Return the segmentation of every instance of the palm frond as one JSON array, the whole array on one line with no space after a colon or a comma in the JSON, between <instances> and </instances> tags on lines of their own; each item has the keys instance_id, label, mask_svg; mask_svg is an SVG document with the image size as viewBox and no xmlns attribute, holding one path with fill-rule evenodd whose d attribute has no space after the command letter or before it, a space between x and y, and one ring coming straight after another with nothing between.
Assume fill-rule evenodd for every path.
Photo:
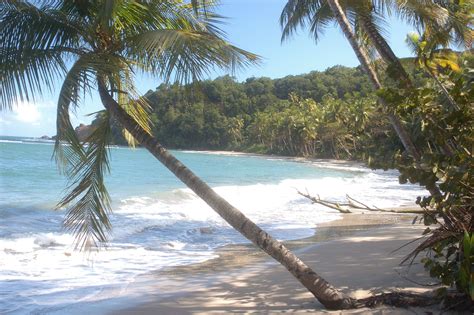
<instances>
[{"instance_id":1,"label":"palm frond","mask_svg":"<svg viewBox=\"0 0 474 315\"><path fill-rule=\"evenodd\" d=\"M317 42L326 29L336 22L332 11L326 1L318 0L289 0L282 11L280 18L280 24L282 27L282 41L287 39L296 32L298 28L303 28L308 27L311 34ZM388 12L390 12L391 5L386 1L347 0L339 2L345 12L346 16L353 26L357 29L358 17L361 15L368 15L381 34L385 33L386 22L383 17ZM360 33L362 39L364 34Z\"/></svg>"},{"instance_id":2,"label":"palm frond","mask_svg":"<svg viewBox=\"0 0 474 315\"><path fill-rule=\"evenodd\" d=\"M358 16L354 20L354 34L359 44L367 53L371 61L374 61L378 59L379 55L373 41L372 41L362 25L363 22L362 22ZM381 61L383 61L382 58ZM374 66L376 66L375 63Z\"/></svg>"},{"instance_id":3,"label":"palm frond","mask_svg":"<svg viewBox=\"0 0 474 315\"><path fill-rule=\"evenodd\" d=\"M445 22L448 17L448 11L437 5L433 1L429 0L397 0L396 2L397 10L395 11L399 17L410 23L415 27L421 32L424 27L428 24L437 25L441 25Z\"/></svg>"},{"instance_id":4,"label":"palm frond","mask_svg":"<svg viewBox=\"0 0 474 315\"><path fill-rule=\"evenodd\" d=\"M114 34L122 39L122 42L127 43L127 38L139 35L144 32L163 29L186 29L191 28L202 31L210 31L212 28L211 21L215 22L217 18L215 13L196 16L188 4L178 4L172 1L156 1L144 2L128 1L115 8L114 30L119 33Z\"/></svg>"},{"instance_id":5,"label":"palm frond","mask_svg":"<svg viewBox=\"0 0 474 315\"><path fill-rule=\"evenodd\" d=\"M58 97L56 126L57 132L54 153L57 163L61 170L66 173L71 166L77 164L79 160L84 158L83 148L77 136L70 120L70 112L76 110L81 103L82 95L90 93L96 75L91 67L91 56L87 54L81 56L73 65L66 75Z\"/></svg>"},{"instance_id":6,"label":"palm frond","mask_svg":"<svg viewBox=\"0 0 474 315\"><path fill-rule=\"evenodd\" d=\"M136 65L145 71L151 72L168 80L173 77L176 81L185 82L202 78L204 75L209 74L213 67L228 69L232 71L258 62L258 56L236 47L230 44L224 40L209 33L184 30L178 30L166 29L147 32L130 39L127 57L137 61Z\"/></svg>"},{"instance_id":7,"label":"palm frond","mask_svg":"<svg viewBox=\"0 0 474 315\"><path fill-rule=\"evenodd\" d=\"M191 5L193 9L195 14L198 16L205 16L212 12L213 8L221 1L217 0L191 0Z\"/></svg>"},{"instance_id":8,"label":"palm frond","mask_svg":"<svg viewBox=\"0 0 474 315\"><path fill-rule=\"evenodd\" d=\"M152 106L147 102L146 98L141 97L135 87L133 73L129 67L124 63L122 63L123 67L120 72L115 73L108 76L111 94L116 99L118 104L124 109L145 132L151 134L151 127L152 125L149 114ZM124 133L125 138L131 146L135 146L137 143L129 133L125 132Z\"/></svg>"},{"instance_id":9,"label":"palm frond","mask_svg":"<svg viewBox=\"0 0 474 315\"><path fill-rule=\"evenodd\" d=\"M76 161L68 173L69 181L69 191L66 195L58 204L57 208L68 207L66 216L64 220L64 225L68 231L72 232L75 236L76 247L83 249L100 248L107 240L108 234L111 229L111 224L109 218L111 211L110 198L104 183L104 175L110 171L108 155L108 145L110 138L111 130L108 112L104 111L98 117L98 121L95 129L86 140L88 145L83 150L84 156Z\"/></svg>"},{"instance_id":10,"label":"palm frond","mask_svg":"<svg viewBox=\"0 0 474 315\"><path fill-rule=\"evenodd\" d=\"M82 145L77 137L70 120L70 113L75 111L80 105L85 96L90 94L93 89L96 85L96 78L98 73L106 74L110 77L116 77L127 67L122 58L106 54L94 53L88 53L80 56L73 65L65 76L64 81L59 94L57 108L57 135L54 154L60 168L67 173L70 166L77 164L77 160L83 158L84 153L82 149Z\"/></svg>"},{"instance_id":11,"label":"palm frond","mask_svg":"<svg viewBox=\"0 0 474 315\"><path fill-rule=\"evenodd\" d=\"M51 91L57 79L62 78L65 74L67 70L63 58L64 52L61 48L56 49L54 48L46 50L41 49L29 50L24 50L19 54L14 54L0 45L0 97L1 109L11 109L12 106L19 101L34 101L37 94L42 94L45 87Z\"/></svg>"},{"instance_id":12,"label":"palm frond","mask_svg":"<svg viewBox=\"0 0 474 315\"><path fill-rule=\"evenodd\" d=\"M79 52L77 48L79 29L69 21L67 17L56 11L47 9L42 10L26 2L7 0L0 8L0 87L2 108L9 108L19 100L34 100L37 94L42 94L44 86L52 90L53 83L65 73L65 60L67 56Z\"/></svg>"},{"instance_id":13,"label":"palm frond","mask_svg":"<svg viewBox=\"0 0 474 315\"><path fill-rule=\"evenodd\" d=\"M328 4L324 1L314 0L289 0L283 9L279 19L282 30L282 36L281 38L282 42L290 38L299 28L303 29L309 25L311 25L313 30L312 32L315 39L317 40L319 35L321 35L324 29L326 19L321 16L316 16L321 9L324 11Z\"/></svg>"}]
</instances>

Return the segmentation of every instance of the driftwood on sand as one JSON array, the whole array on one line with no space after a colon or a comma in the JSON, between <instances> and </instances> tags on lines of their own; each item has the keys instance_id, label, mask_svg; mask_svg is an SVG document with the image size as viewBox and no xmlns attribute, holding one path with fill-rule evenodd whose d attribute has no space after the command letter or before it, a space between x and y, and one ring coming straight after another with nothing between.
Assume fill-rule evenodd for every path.
<instances>
[{"instance_id":1,"label":"driftwood on sand","mask_svg":"<svg viewBox=\"0 0 474 315\"><path fill-rule=\"evenodd\" d=\"M401 209L397 210L389 209L382 209L375 206L369 206L353 198L346 194L346 198L347 202L343 203L330 201L321 199L319 195L313 196L308 193L309 192L304 193L298 190L298 194L310 200L314 203L320 204L327 207L338 211L342 213L353 213L350 211L355 209L359 210L372 211L383 212L400 213L404 213L425 214L427 210L423 210L407 209L409 210Z\"/></svg>"}]
</instances>

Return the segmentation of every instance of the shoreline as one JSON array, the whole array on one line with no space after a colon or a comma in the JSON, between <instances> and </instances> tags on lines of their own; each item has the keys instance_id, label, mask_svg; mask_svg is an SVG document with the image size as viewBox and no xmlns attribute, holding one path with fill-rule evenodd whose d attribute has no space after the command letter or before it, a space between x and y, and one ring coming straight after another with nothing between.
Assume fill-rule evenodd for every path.
<instances>
[{"instance_id":1,"label":"shoreline","mask_svg":"<svg viewBox=\"0 0 474 315\"><path fill-rule=\"evenodd\" d=\"M278 312L302 313L327 312L306 289L299 284L284 268L261 251L249 244L224 246L217 251L218 257L198 264L168 268L145 275L134 287L141 287L140 293L127 294L128 300L121 303L109 314L199 314L235 312L240 313L271 313ZM293 251L327 280L352 296L358 298L389 290L405 290L423 292L429 291L401 277L401 268L397 264L415 244L394 253L390 252L411 240L420 236L425 226L411 224L414 215L406 214L388 214L380 213L362 214L343 214L340 219L320 224L316 228L316 233L311 237L284 243ZM413 274L418 282L431 282L421 265L417 264L410 269L410 278ZM367 260L381 271L367 270L362 260ZM378 263L370 257L380 256L382 260ZM383 307L384 310L398 311L391 308ZM341 269L335 267L341 265Z\"/></svg>"},{"instance_id":2,"label":"shoreline","mask_svg":"<svg viewBox=\"0 0 474 315\"><path fill-rule=\"evenodd\" d=\"M289 249L296 252L306 247L332 241L339 237L347 237L362 231L366 231L396 224L402 221L411 222L410 214L387 214L379 213L366 215L361 213L354 213L352 214L341 214L340 218L330 221L317 224L314 228L315 233L311 236L300 239L289 240L283 242ZM216 249L215 253L217 257L198 263L186 265L167 267L156 272L156 274L183 274L187 272L205 273L209 271L239 267L243 264L247 265L252 263L256 263L271 259L268 255L251 243L246 244L229 244Z\"/></svg>"},{"instance_id":3,"label":"shoreline","mask_svg":"<svg viewBox=\"0 0 474 315\"><path fill-rule=\"evenodd\" d=\"M198 150L176 149L170 149L170 150L183 153L197 153L221 156L227 156L240 157L238 156L261 158L271 160L280 160L289 161L297 163L305 163L310 164L316 167L325 168L345 170L361 172L366 172L367 170L376 171L367 167L363 161L357 160L334 159L328 158L305 157L301 156L293 156L277 155L256 153L236 151L208 150ZM385 171L392 171L396 169L382 170ZM321 167L318 163L325 163Z\"/></svg>"}]
</instances>

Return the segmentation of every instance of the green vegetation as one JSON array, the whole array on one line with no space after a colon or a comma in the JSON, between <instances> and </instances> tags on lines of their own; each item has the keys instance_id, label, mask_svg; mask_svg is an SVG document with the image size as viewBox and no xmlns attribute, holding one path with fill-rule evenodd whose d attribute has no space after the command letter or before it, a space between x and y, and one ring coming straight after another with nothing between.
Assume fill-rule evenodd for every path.
<instances>
[{"instance_id":1,"label":"green vegetation","mask_svg":"<svg viewBox=\"0 0 474 315\"><path fill-rule=\"evenodd\" d=\"M152 108L151 120L153 124L154 132L168 147L190 149L223 149L298 156L309 156L330 158L363 159L373 155L382 154L381 148L390 145L394 148L399 149L399 143L393 139L387 122L378 114L374 95L365 75L360 69L337 66L322 72L315 71L305 75L289 76L281 79L251 78L241 83L228 76L187 85L172 84L162 84L154 91L149 91L145 96ZM114 140L116 144L126 144L126 141L116 129Z\"/></svg>"},{"instance_id":2,"label":"green vegetation","mask_svg":"<svg viewBox=\"0 0 474 315\"><path fill-rule=\"evenodd\" d=\"M308 27L316 41L330 22L337 22L357 56L377 93L379 103L383 105L381 112L390 122L405 150L395 152L395 167L401 171L400 182L412 182L425 186L431 194L427 197L421 198L417 201L425 211L424 220L427 225L437 224L435 229L427 229L425 241L409 256L414 257L425 250L429 256L434 252L434 258L425 261L431 275L440 278L445 285L455 285L469 297L472 278L473 265L466 269L463 253L464 234L474 231L474 157L472 144L474 144L472 59L473 19L474 5L471 1L453 0L431 1L360 1L316 0L312 1L288 0L280 19L283 29L283 38L290 37L298 27ZM430 79L424 84L417 84L394 53L382 34L383 20L393 12L421 29L422 35L410 35L407 41L417 55L416 64ZM454 44L466 47L466 55L460 59L445 49ZM389 77L382 84L376 70L380 64ZM376 62L370 58L369 49L382 59Z\"/></svg>"},{"instance_id":3,"label":"green vegetation","mask_svg":"<svg viewBox=\"0 0 474 315\"><path fill-rule=\"evenodd\" d=\"M472 287L474 287L474 265L467 247L466 234L472 234L474 227L474 157L473 153L474 133L474 108L473 104L474 94L474 69L471 55L467 54L459 72L450 70L445 73L441 72L437 75L439 79L430 81L424 86L409 91L410 102L398 105L399 112L410 121L416 141L423 149L422 166L416 166L410 158L399 156L397 166L401 173L400 182L423 183L427 182L438 183L442 194L440 198L430 197L421 198L417 201L426 212L424 223L429 227L425 232L428 238L412 253L411 257L427 250L427 255L423 260L431 275L437 278L446 286L454 286L472 298ZM450 98L446 98L446 92L439 88L440 83L447 88Z\"/></svg>"},{"instance_id":4,"label":"green vegetation","mask_svg":"<svg viewBox=\"0 0 474 315\"><path fill-rule=\"evenodd\" d=\"M335 67L324 72L278 79L253 78L239 84L229 77L185 85L166 84L140 98L134 89L133 71L149 72L168 81L175 75L177 82L201 79L209 67L233 68L253 64L259 57L231 45L221 38L222 33L213 23L220 18L212 12L213 1L193 1L189 4L179 1L59 1L37 1L40 6L21 1L5 1L0 8L0 87L2 107L10 108L17 100L43 94L43 85L49 87L58 77L63 81L58 102L58 129L56 156L71 181L70 191L59 204L68 208L65 224L76 235L80 246L101 245L111 228L109 219L110 203L102 176L108 171L108 145L113 137L116 143L141 144L237 230L284 266L327 308L340 309L357 307L357 302L333 287L284 247L216 193L166 150L162 144L177 148L212 149L232 149L292 155L364 159L373 167L396 167L400 172L400 182L418 183L429 190L430 196L418 199L418 203L425 211L424 222L431 227L426 230L426 238L410 257L426 251L425 266L446 285L455 287L470 300L473 296L474 278L472 234L474 227L474 105L474 72L471 52L473 5L470 1L453 0L433 1L343 1L331 0L323 1L289 0L282 14L283 37L289 36L299 27L309 26L316 39L330 22L336 21L354 49L368 80L359 69ZM410 35L409 42L415 51L417 72L414 76L395 55L381 34L378 22L393 11L420 28L422 35ZM105 109L98 114L84 148L71 126L69 115L94 88L98 90ZM445 50L452 43L466 45L466 53L460 57ZM371 59L366 49L374 49L382 59L376 61Z\"/></svg>"}]
</instances>

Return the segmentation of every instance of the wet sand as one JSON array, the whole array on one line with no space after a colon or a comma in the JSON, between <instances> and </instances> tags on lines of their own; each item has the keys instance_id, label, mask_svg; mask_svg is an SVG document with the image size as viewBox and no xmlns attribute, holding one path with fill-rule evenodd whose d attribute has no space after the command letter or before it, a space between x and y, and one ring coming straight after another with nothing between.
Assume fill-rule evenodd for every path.
<instances>
[{"instance_id":1,"label":"wet sand","mask_svg":"<svg viewBox=\"0 0 474 315\"><path fill-rule=\"evenodd\" d=\"M208 314L241 313L266 314L281 313L328 313L320 303L283 267L251 245L234 245L224 247L218 251L218 258L194 265L170 268L146 276L146 288L139 292L135 288L134 293L140 300L139 304L133 303L133 296L129 296L133 306L125 306L119 311L115 310L113 314ZM417 243L398 249L410 241L419 238L424 228L423 224L411 224L415 215L403 214L360 213L343 215L342 219L319 225L313 237L284 243L315 271L331 283L357 299L371 294L392 291L403 291L426 292L433 288L421 285L434 282L416 261L411 267L399 266L400 261ZM375 309L366 309L347 311L342 313L367 314L405 314L409 312L424 313L426 309L412 310L384 307Z\"/></svg>"}]
</instances>

